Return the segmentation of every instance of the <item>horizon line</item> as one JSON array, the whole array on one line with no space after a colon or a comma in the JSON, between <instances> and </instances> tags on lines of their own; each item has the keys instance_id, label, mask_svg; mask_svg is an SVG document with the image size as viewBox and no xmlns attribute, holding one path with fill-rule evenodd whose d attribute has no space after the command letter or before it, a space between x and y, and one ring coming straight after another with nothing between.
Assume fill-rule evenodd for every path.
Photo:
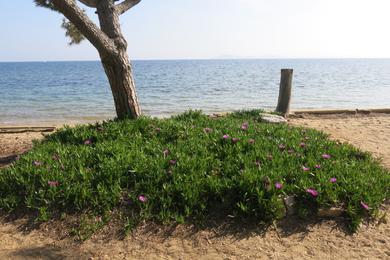
<instances>
[{"instance_id":1,"label":"horizon line","mask_svg":"<svg viewBox=\"0 0 390 260\"><path fill-rule=\"evenodd\" d=\"M386 60L390 59L390 57L325 57L327 58L321 57L279 57L247 58L234 57L230 58L220 58L215 58L140 58L130 59L130 61L194 61L221 60ZM28 63L28 62L32 63L37 62L35 63L56 62L100 62L100 59L84 59L76 60L68 59L70 60L62 59L56 60L3 60L5 61L0 60L0 63Z\"/></svg>"}]
</instances>

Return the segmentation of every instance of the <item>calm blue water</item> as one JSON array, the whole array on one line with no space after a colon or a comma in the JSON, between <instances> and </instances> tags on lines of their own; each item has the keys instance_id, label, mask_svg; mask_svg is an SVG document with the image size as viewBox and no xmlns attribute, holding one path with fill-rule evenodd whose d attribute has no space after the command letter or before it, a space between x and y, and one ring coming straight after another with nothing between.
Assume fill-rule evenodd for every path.
<instances>
[{"instance_id":1,"label":"calm blue water","mask_svg":"<svg viewBox=\"0 0 390 260\"><path fill-rule=\"evenodd\" d=\"M281 68L293 68L295 73L294 78L292 109L311 108L379 108L390 107L390 59L382 60L360 60L349 60L199 60L177 61L137 61L133 63L139 99L144 113L155 116L163 116L173 114L190 109L200 109L206 112L228 111L241 109L260 108L271 109L276 106ZM104 119L116 116L113 101L108 83L100 63L96 62L46 62L0 63L0 125L13 124L31 124L43 122L68 122Z\"/></svg>"}]
</instances>

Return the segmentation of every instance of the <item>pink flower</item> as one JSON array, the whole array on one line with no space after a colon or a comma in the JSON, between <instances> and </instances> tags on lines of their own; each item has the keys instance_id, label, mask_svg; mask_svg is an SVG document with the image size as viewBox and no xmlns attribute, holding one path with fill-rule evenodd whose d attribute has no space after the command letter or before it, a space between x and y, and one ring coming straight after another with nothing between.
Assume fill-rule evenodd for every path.
<instances>
[{"instance_id":1,"label":"pink flower","mask_svg":"<svg viewBox=\"0 0 390 260\"><path fill-rule=\"evenodd\" d=\"M161 128L157 128L154 130L158 133L161 132Z\"/></svg>"},{"instance_id":2,"label":"pink flower","mask_svg":"<svg viewBox=\"0 0 390 260\"><path fill-rule=\"evenodd\" d=\"M315 166L316 169L321 169L321 165L318 164L316 165Z\"/></svg>"},{"instance_id":3,"label":"pink flower","mask_svg":"<svg viewBox=\"0 0 390 260\"><path fill-rule=\"evenodd\" d=\"M59 186L59 182L57 181L48 181L48 185L51 187L55 187Z\"/></svg>"},{"instance_id":4,"label":"pink flower","mask_svg":"<svg viewBox=\"0 0 390 260\"><path fill-rule=\"evenodd\" d=\"M84 145L91 145L92 144L92 140L90 139L88 139L84 141Z\"/></svg>"},{"instance_id":5,"label":"pink flower","mask_svg":"<svg viewBox=\"0 0 390 260\"><path fill-rule=\"evenodd\" d=\"M138 200L143 203L147 202L147 200L146 196L142 195L139 195Z\"/></svg>"},{"instance_id":6,"label":"pink flower","mask_svg":"<svg viewBox=\"0 0 390 260\"><path fill-rule=\"evenodd\" d=\"M214 130L210 128L209 128L205 128L202 130L206 133L210 133Z\"/></svg>"},{"instance_id":7,"label":"pink flower","mask_svg":"<svg viewBox=\"0 0 390 260\"><path fill-rule=\"evenodd\" d=\"M241 125L241 129L245 131L248 130L248 122L246 122Z\"/></svg>"},{"instance_id":8,"label":"pink flower","mask_svg":"<svg viewBox=\"0 0 390 260\"><path fill-rule=\"evenodd\" d=\"M281 183L277 182L275 183L275 187L278 191L279 190L283 188L283 185Z\"/></svg>"},{"instance_id":9,"label":"pink flower","mask_svg":"<svg viewBox=\"0 0 390 260\"><path fill-rule=\"evenodd\" d=\"M367 204L362 201L361 200L360 204L363 209L368 210L369 210L369 208L368 204Z\"/></svg>"},{"instance_id":10,"label":"pink flower","mask_svg":"<svg viewBox=\"0 0 390 260\"><path fill-rule=\"evenodd\" d=\"M281 150L285 150L286 146L287 145L281 144L279 146L280 151Z\"/></svg>"},{"instance_id":11,"label":"pink flower","mask_svg":"<svg viewBox=\"0 0 390 260\"><path fill-rule=\"evenodd\" d=\"M40 161L34 161L33 164L35 166L42 166L43 163Z\"/></svg>"},{"instance_id":12,"label":"pink flower","mask_svg":"<svg viewBox=\"0 0 390 260\"><path fill-rule=\"evenodd\" d=\"M177 161L175 160L171 160L170 159L169 164L174 165L176 165Z\"/></svg>"},{"instance_id":13,"label":"pink flower","mask_svg":"<svg viewBox=\"0 0 390 260\"><path fill-rule=\"evenodd\" d=\"M318 191L314 190L316 189L308 188L310 189L306 189L306 192L313 196L313 197L317 197L319 195Z\"/></svg>"},{"instance_id":14,"label":"pink flower","mask_svg":"<svg viewBox=\"0 0 390 260\"><path fill-rule=\"evenodd\" d=\"M249 139L248 142L250 144L254 144L255 142L255 140L253 139Z\"/></svg>"},{"instance_id":15,"label":"pink flower","mask_svg":"<svg viewBox=\"0 0 390 260\"><path fill-rule=\"evenodd\" d=\"M331 155L327 154L323 154L322 157L324 159L330 159L331 157Z\"/></svg>"},{"instance_id":16,"label":"pink flower","mask_svg":"<svg viewBox=\"0 0 390 260\"><path fill-rule=\"evenodd\" d=\"M169 155L170 151L167 149L166 148L163 152L164 157L167 157Z\"/></svg>"},{"instance_id":17,"label":"pink flower","mask_svg":"<svg viewBox=\"0 0 390 260\"><path fill-rule=\"evenodd\" d=\"M294 150L293 149L289 149L288 152L289 154L293 154L294 152Z\"/></svg>"},{"instance_id":18,"label":"pink flower","mask_svg":"<svg viewBox=\"0 0 390 260\"><path fill-rule=\"evenodd\" d=\"M310 171L310 168L304 166L302 167L303 171Z\"/></svg>"},{"instance_id":19,"label":"pink flower","mask_svg":"<svg viewBox=\"0 0 390 260\"><path fill-rule=\"evenodd\" d=\"M334 178L334 177L330 179L331 184L332 183L336 183L337 182L337 178Z\"/></svg>"},{"instance_id":20,"label":"pink flower","mask_svg":"<svg viewBox=\"0 0 390 260\"><path fill-rule=\"evenodd\" d=\"M224 136L223 134L223 139L225 139L225 140L230 138L230 136L226 134Z\"/></svg>"},{"instance_id":21,"label":"pink flower","mask_svg":"<svg viewBox=\"0 0 390 260\"><path fill-rule=\"evenodd\" d=\"M306 147L306 143L302 142L298 145L303 148Z\"/></svg>"},{"instance_id":22,"label":"pink flower","mask_svg":"<svg viewBox=\"0 0 390 260\"><path fill-rule=\"evenodd\" d=\"M238 142L240 139L238 138L233 138L232 141L234 144Z\"/></svg>"}]
</instances>

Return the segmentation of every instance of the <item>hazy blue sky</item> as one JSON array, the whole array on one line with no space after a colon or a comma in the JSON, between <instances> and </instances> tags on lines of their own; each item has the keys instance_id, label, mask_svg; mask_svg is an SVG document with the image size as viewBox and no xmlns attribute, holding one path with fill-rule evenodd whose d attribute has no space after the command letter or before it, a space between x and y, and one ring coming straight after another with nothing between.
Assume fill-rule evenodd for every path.
<instances>
[{"instance_id":1,"label":"hazy blue sky","mask_svg":"<svg viewBox=\"0 0 390 260\"><path fill-rule=\"evenodd\" d=\"M200 58L308 58L314 57L331 58L367 57L376 58L384 57L390 58L390 0L143 0L138 6L122 16L121 23L129 44L128 52L132 59L167 59ZM60 27L62 16L58 14L42 8L35 7L32 0L5 1L0 0L0 61L43 60L91 60L98 59L97 53L88 42L75 46L69 47L63 31ZM93 12L88 12L96 21Z\"/></svg>"}]
</instances>

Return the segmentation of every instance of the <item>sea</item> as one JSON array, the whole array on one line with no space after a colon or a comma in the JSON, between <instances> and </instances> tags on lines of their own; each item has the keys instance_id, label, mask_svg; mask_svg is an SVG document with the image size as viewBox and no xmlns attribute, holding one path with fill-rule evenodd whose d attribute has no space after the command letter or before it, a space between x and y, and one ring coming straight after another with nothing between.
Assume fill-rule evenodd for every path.
<instances>
[{"instance_id":1,"label":"sea","mask_svg":"<svg viewBox=\"0 0 390 260\"><path fill-rule=\"evenodd\" d=\"M273 110L277 103L281 68L291 68L294 72L291 109L331 109L346 108L351 109L390 108L390 59L248 59L246 60L137 60L132 62L138 96L143 114L155 117L165 117L189 110L201 110L205 113L225 112L239 110L260 109ZM32 125L86 122L115 118L115 109L109 85L100 61L70 61L68 62L0 62L0 125Z\"/></svg>"}]
</instances>

